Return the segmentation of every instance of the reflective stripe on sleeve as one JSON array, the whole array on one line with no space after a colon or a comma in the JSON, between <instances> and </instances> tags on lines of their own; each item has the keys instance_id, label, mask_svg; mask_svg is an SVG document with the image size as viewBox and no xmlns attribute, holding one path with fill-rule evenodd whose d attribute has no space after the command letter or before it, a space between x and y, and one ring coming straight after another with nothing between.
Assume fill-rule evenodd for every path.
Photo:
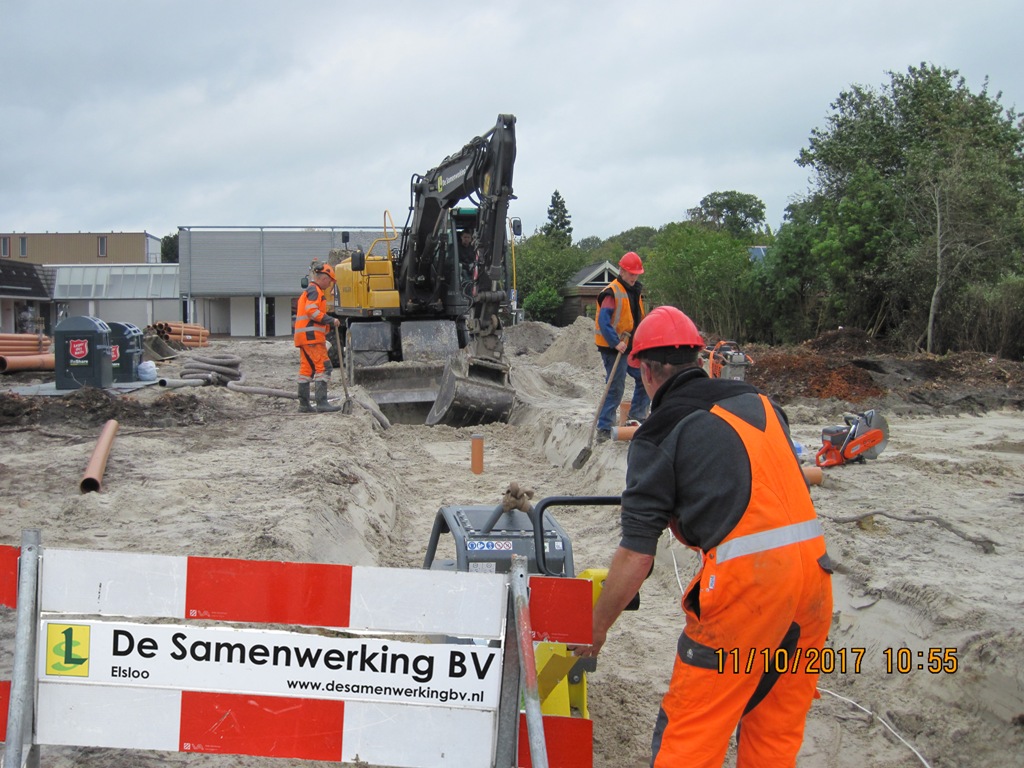
<instances>
[{"instance_id":1,"label":"reflective stripe on sleeve","mask_svg":"<svg viewBox=\"0 0 1024 768\"><path fill-rule=\"evenodd\" d=\"M823 536L823 530L819 520L815 519L753 534L738 537L720 544L716 549L716 561L720 563L738 557L765 551Z\"/></svg>"}]
</instances>

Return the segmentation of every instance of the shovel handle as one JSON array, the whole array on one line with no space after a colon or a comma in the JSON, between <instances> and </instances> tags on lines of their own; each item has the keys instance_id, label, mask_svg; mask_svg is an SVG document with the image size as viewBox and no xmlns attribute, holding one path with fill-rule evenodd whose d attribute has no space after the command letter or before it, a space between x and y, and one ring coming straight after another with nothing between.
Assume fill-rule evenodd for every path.
<instances>
[{"instance_id":1,"label":"shovel handle","mask_svg":"<svg viewBox=\"0 0 1024 768\"><path fill-rule=\"evenodd\" d=\"M623 355L622 351L617 351L616 357L610 372L609 372L603 394L594 417L590 434L588 445L592 445L600 415L606 400L617 369ZM628 332L623 334L620 340L628 343L631 334Z\"/></svg>"},{"instance_id":2,"label":"shovel handle","mask_svg":"<svg viewBox=\"0 0 1024 768\"><path fill-rule=\"evenodd\" d=\"M338 362L341 369L341 378L347 401L349 396L348 392L347 371L344 361L339 326L335 325L334 329L338 354Z\"/></svg>"}]
</instances>

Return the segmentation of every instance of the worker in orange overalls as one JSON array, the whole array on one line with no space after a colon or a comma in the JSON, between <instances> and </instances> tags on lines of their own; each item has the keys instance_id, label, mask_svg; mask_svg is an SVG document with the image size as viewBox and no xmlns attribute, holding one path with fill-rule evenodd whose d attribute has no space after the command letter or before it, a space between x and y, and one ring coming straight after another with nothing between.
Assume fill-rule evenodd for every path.
<instances>
[{"instance_id":1,"label":"worker in orange overalls","mask_svg":"<svg viewBox=\"0 0 1024 768\"><path fill-rule=\"evenodd\" d=\"M672 677L657 718L652 745L652 767L716 768L722 765L731 735L738 728L738 768L793 767L802 742L806 715L816 694L817 664L830 627L832 609L831 570L822 531L789 436L786 415L752 385L740 381L709 378L698 363L703 340L690 318L674 307L657 307L639 324L629 361L640 367L642 382L652 398L651 415L631 439L621 511L622 537L593 615L593 646L575 648L578 655L593 656L601 650L611 626L651 571L659 537L666 528L701 555L703 564L682 598L686 626L679 638Z\"/></svg>"},{"instance_id":2,"label":"worker in orange overalls","mask_svg":"<svg viewBox=\"0 0 1024 768\"><path fill-rule=\"evenodd\" d=\"M334 269L326 263L315 268L312 281L298 299L294 337L294 345L299 348L301 355L298 384L299 411L306 413L313 411L310 401L310 385L314 382L316 411L321 413L340 411L340 407L329 403L327 397L327 383L330 376L326 338L327 329L340 326L340 320L327 315L325 292L335 284Z\"/></svg>"}]
</instances>

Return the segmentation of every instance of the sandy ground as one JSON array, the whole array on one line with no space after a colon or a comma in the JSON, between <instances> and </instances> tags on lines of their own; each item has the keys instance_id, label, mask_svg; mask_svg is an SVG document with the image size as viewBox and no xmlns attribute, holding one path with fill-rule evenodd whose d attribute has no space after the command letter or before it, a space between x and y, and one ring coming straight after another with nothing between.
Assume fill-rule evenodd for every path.
<instances>
[{"instance_id":1,"label":"sandy ground","mask_svg":"<svg viewBox=\"0 0 1024 768\"><path fill-rule=\"evenodd\" d=\"M18 545L22 529L39 528L46 547L421 567L434 514L443 504L495 504L512 480L535 490L536 496L618 494L624 484L626 443L602 443L580 471L570 466L586 442L604 377L585 322L560 331L528 322L506 334L518 397L511 424L467 429L397 425L386 430L362 407L349 414L299 416L294 400L245 394L216 386L171 390L155 387L115 397L87 390L65 398L16 398L0 394L0 543ZM837 671L821 677L822 698L813 705L799 765L805 768L900 768L914 766L1019 766L1024 752L1024 483L1024 413L1015 409L937 418L919 407L888 416L891 440L878 460L826 470L826 481L811 490L838 570L834 583L836 608L830 642ZM669 676L681 620L679 593L697 564L693 554L665 538L638 611L620 618L590 680L590 706L595 725L596 767L647 766L651 726ZM42 751L43 766L261 766L308 765L297 761L46 747ZM291 390L298 358L288 340L224 340L206 352L241 356L247 384ZM560 508L555 516L572 537L577 568L606 566L618 538L617 513L606 508ZM786 404L796 438L811 452L820 445L821 427L842 422L843 402L803 400ZM100 429L109 417L121 423L99 493L80 494L78 485ZM956 658L956 670L934 674L919 668L932 648ZM484 435L484 473L470 471L470 433ZM13 649L13 612L0 610L1 648ZM175 377L186 356L160 365L160 376ZM907 660L900 648L910 649L910 667L887 672L887 649L893 664ZM0 651L0 678L10 677L10 651Z\"/></svg>"}]
</instances>

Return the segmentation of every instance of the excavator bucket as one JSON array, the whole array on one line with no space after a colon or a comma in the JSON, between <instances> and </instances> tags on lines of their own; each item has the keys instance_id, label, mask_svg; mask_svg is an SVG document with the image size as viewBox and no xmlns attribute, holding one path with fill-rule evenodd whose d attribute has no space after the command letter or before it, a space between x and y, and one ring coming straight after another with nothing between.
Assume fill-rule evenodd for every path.
<instances>
[{"instance_id":1,"label":"excavator bucket","mask_svg":"<svg viewBox=\"0 0 1024 768\"><path fill-rule=\"evenodd\" d=\"M480 360L464 363L454 362L450 359L445 365L437 398L426 420L427 425L444 424L457 427L472 426L498 421L507 423L514 403L514 391L508 381L508 366Z\"/></svg>"},{"instance_id":2,"label":"excavator bucket","mask_svg":"<svg viewBox=\"0 0 1024 768\"><path fill-rule=\"evenodd\" d=\"M423 423L424 416L436 401L444 368L438 363L408 362L391 362L374 366L356 367L353 372L354 384L361 386L391 420L402 423Z\"/></svg>"},{"instance_id":3,"label":"excavator bucket","mask_svg":"<svg viewBox=\"0 0 1024 768\"><path fill-rule=\"evenodd\" d=\"M441 366L421 363L389 363L378 366L355 369L355 383L363 387L379 405L397 404L433 403L436 399L443 370Z\"/></svg>"},{"instance_id":4,"label":"excavator bucket","mask_svg":"<svg viewBox=\"0 0 1024 768\"><path fill-rule=\"evenodd\" d=\"M354 324L350 330L350 353L346 357L352 383L362 387L389 419L397 423L422 424L438 395L445 361L459 353L458 340L455 323L443 320L402 321L399 328L402 361L388 361L392 346L392 325L382 321Z\"/></svg>"}]
</instances>

